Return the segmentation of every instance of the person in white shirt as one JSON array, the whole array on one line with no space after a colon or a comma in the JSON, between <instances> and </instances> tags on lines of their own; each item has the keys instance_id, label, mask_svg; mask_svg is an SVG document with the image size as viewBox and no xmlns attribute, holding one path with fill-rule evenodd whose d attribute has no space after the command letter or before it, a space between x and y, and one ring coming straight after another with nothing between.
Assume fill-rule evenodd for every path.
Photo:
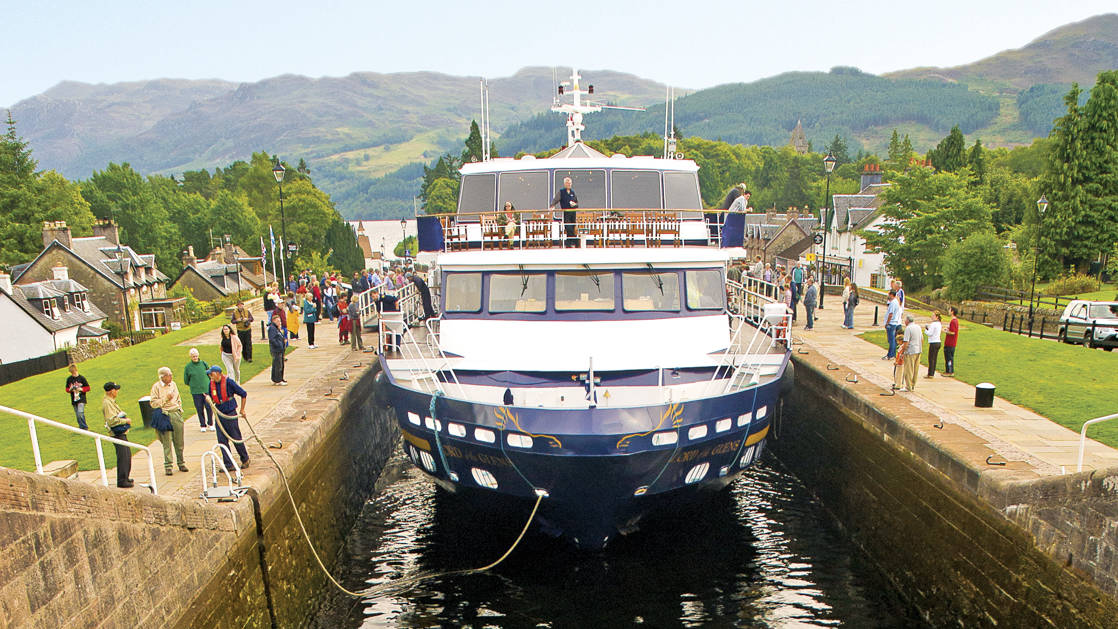
<instances>
[{"instance_id":1,"label":"person in white shirt","mask_svg":"<svg viewBox=\"0 0 1118 629\"><path fill-rule=\"evenodd\" d=\"M925 326L925 333L928 338L928 371L925 377L930 378L934 377L937 364L937 360L941 345L942 322L940 313L934 312L934 320Z\"/></svg>"},{"instance_id":2,"label":"person in white shirt","mask_svg":"<svg viewBox=\"0 0 1118 629\"><path fill-rule=\"evenodd\" d=\"M902 381L899 391L914 391L918 372L922 341L922 332L919 326L915 323L912 315L906 315L902 343L898 356L903 355Z\"/></svg>"}]
</instances>

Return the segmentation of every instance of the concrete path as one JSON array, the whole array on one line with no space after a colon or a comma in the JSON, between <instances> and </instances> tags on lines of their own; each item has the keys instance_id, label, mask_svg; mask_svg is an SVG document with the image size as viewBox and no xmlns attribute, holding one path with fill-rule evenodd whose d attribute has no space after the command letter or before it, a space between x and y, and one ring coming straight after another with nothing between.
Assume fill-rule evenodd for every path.
<instances>
[{"instance_id":1,"label":"concrete path","mask_svg":"<svg viewBox=\"0 0 1118 629\"><path fill-rule=\"evenodd\" d=\"M1022 462L1038 475L1047 476L1076 471L1080 435L1032 411L997 398L992 408L974 407L975 386L938 373L931 379L924 378L927 369L922 365L915 392L897 392L896 397L941 419L945 425L953 425L979 438L991 450L1010 462ZM855 310L855 330L841 328L843 314L840 297L827 295L825 310L818 310L814 330L803 330L803 309L798 310L800 319L793 331L794 340L803 339L803 346L818 353L840 369L833 372L845 378L852 370L862 380L888 392L893 382L893 361L882 361L883 349L856 336L872 327L874 305L865 301ZM1088 439L1083 469L1118 467L1118 450ZM934 440L951 440L952 431L922 425L919 430ZM887 404L890 398L880 397L881 404Z\"/></svg>"},{"instance_id":2,"label":"concrete path","mask_svg":"<svg viewBox=\"0 0 1118 629\"><path fill-rule=\"evenodd\" d=\"M311 422L317 417L322 401L336 397L348 383L343 377L353 376L375 363L377 354L370 352L353 352L348 344L340 345L327 326L323 326L323 339L316 349L308 349L301 340L287 356L285 373L289 386L273 386L269 367L243 385L248 394L247 417L266 444L278 444L284 441L283 431L275 428L278 422L300 414ZM179 472L176 467L172 477L164 474L162 448L158 440L151 443L155 459L154 463L159 496L187 499L200 497L202 486L200 457L217 443L215 431L201 432L188 392L184 400L185 432L184 456L189 472ZM245 471L245 477L250 479L255 469L272 466L251 436L248 426L241 420L242 435L249 440L250 469ZM149 491L138 484L148 481L146 454L134 450L131 476L138 485L131 491ZM100 482L100 470L82 471L78 478L92 482ZM366 348L377 347L376 334L366 332L363 336ZM335 373L336 391L330 385L322 392L323 376ZM208 333L182 344L206 344ZM115 467L107 472L111 487L115 481ZM311 418L307 418L306 409L311 409ZM224 476L219 472L219 478L224 484Z\"/></svg>"}]
</instances>

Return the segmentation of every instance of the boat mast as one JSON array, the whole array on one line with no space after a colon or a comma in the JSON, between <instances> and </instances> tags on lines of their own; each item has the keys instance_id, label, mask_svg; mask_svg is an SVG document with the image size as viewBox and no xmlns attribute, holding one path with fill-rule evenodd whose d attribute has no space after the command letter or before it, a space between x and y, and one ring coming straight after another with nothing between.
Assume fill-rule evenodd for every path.
<instances>
[{"instance_id":1,"label":"boat mast","mask_svg":"<svg viewBox=\"0 0 1118 629\"><path fill-rule=\"evenodd\" d=\"M585 128L583 124L583 115L587 113L596 113L606 109L616 109L636 111L644 111L644 107L625 107L603 104L588 100L584 102L582 98L584 94L589 96L594 94L594 87L591 83L586 91L581 90L579 82L581 78L576 68L572 70L569 81L560 82L550 111L567 114L567 146L571 146L577 142L582 142L581 133ZM566 104L560 100L567 93L572 94L572 102Z\"/></svg>"}]
</instances>

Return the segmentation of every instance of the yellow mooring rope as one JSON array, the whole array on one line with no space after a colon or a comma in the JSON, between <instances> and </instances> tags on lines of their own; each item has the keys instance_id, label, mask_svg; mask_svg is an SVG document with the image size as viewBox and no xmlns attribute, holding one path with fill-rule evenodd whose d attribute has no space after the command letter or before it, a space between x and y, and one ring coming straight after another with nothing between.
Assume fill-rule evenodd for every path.
<instances>
[{"instance_id":1,"label":"yellow mooring rope","mask_svg":"<svg viewBox=\"0 0 1118 629\"><path fill-rule=\"evenodd\" d=\"M369 588L360 592L354 592L344 587L329 571L320 557L303 522L285 472L257 434L253 425L244 415L236 416L226 415L218 410L207 395L206 400L213 413L222 418L229 419L243 419L254 439L271 461L281 476L287 496L290 502L303 536L307 544L320 568L333 585L346 595L357 598L369 597L383 594L403 592L417 584L426 580L449 576L475 574L490 570L500 564L514 551L530 527L545 494L537 491L537 499L528 519L517 538L505 553L495 561L480 568L468 569L426 574L421 573ZM217 425L224 435L233 443L246 444L246 439L235 439L230 436L219 421Z\"/></svg>"}]
</instances>

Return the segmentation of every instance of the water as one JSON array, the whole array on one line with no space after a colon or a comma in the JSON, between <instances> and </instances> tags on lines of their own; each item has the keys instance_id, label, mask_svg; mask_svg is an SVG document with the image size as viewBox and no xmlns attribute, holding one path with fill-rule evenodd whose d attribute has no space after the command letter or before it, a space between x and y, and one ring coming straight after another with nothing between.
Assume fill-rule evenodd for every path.
<instances>
[{"instance_id":1,"label":"water","mask_svg":"<svg viewBox=\"0 0 1118 629\"><path fill-rule=\"evenodd\" d=\"M919 620L909 617L875 571L862 563L857 552L797 478L783 472L769 455L725 491L700 508L647 523L639 533L617 540L602 553L577 552L562 542L529 533L510 558L488 573L433 578L404 593L355 600L333 591L325 594L314 627L620 627L638 625L653 627L855 627L862 629L922 626ZM442 492L398 454L386 471L382 489L366 504L351 533L336 572L346 587L357 590L419 571L434 573L479 567L499 558L513 541L523 523L479 513L456 496Z\"/></svg>"}]
</instances>

